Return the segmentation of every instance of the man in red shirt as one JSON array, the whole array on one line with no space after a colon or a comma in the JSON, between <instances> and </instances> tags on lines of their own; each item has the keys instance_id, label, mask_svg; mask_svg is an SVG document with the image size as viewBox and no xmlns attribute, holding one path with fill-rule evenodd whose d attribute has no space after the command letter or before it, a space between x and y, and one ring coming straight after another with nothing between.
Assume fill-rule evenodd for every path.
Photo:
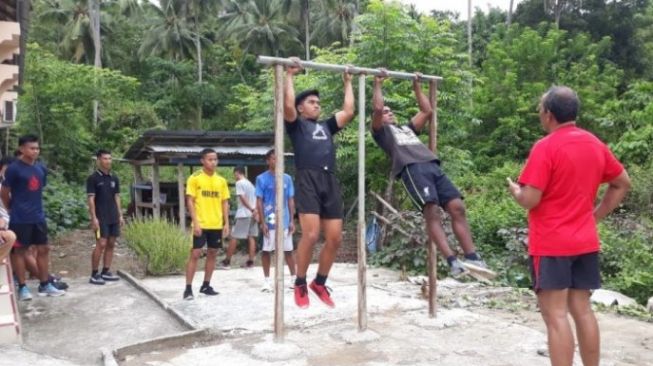
<instances>
[{"instance_id":1,"label":"man in red shirt","mask_svg":"<svg viewBox=\"0 0 653 366\"><path fill-rule=\"evenodd\" d=\"M589 132L577 127L575 122L580 102L575 92L566 86L551 87L542 97L539 106L539 117L547 136L538 141L533 147L517 184L508 178L509 190L519 204L529 211L529 251L532 277L542 316L547 328L548 344L552 366L572 366L574 350L574 338L567 316L569 312L575 323L581 357L584 366L599 366L600 353L599 327L590 305L590 290L600 288L600 276L598 260L599 242L596 224L620 204L630 186L630 180L627 173L605 144ZM605 182L609 185L599 205L594 207L598 187Z\"/></svg>"}]
</instances>

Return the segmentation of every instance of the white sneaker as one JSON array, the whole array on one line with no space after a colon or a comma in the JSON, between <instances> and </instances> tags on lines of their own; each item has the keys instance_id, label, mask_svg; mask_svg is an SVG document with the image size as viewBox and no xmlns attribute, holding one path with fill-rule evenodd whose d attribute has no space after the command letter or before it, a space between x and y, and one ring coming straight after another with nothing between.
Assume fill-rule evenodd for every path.
<instances>
[{"instance_id":1,"label":"white sneaker","mask_svg":"<svg viewBox=\"0 0 653 366\"><path fill-rule=\"evenodd\" d=\"M261 289L262 292L270 293L273 292L273 288L269 280L269 279L266 278Z\"/></svg>"},{"instance_id":2,"label":"white sneaker","mask_svg":"<svg viewBox=\"0 0 653 366\"><path fill-rule=\"evenodd\" d=\"M290 289L294 289L295 285L296 276L295 278L295 276L291 276L289 277L290 279L289 283L287 287Z\"/></svg>"}]
</instances>

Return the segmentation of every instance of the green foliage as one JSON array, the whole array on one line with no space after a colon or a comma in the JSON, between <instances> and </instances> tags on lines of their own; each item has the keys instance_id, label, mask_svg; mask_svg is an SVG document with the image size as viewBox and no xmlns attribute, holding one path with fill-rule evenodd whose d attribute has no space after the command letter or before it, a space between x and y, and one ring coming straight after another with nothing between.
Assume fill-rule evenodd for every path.
<instances>
[{"instance_id":1,"label":"green foliage","mask_svg":"<svg viewBox=\"0 0 653 366\"><path fill-rule=\"evenodd\" d=\"M147 273L154 275L162 275L182 272L184 268L185 262L188 258L191 238L190 235L180 230L177 225L162 219L156 220L149 219L145 220L136 220L129 223L124 229L124 237L128 246L134 250L137 255L147 263Z\"/></svg>"},{"instance_id":2,"label":"green foliage","mask_svg":"<svg viewBox=\"0 0 653 366\"><path fill-rule=\"evenodd\" d=\"M640 304L644 304L653 292L653 249L653 226L650 221L641 221L634 217L630 217L626 219L622 216L617 216L599 226L602 246L601 263L602 274L605 287L619 291L636 299Z\"/></svg>"},{"instance_id":3,"label":"green foliage","mask_svg":"<svg viewBox=\"0 0 653 366\"><path fill-rule=\"evenodd\" d=\"M51 235L56 235L69 230L76 229L88 224L88 214L85 190L79 185L71 185L60 176L54 174L50 174L47 180L47 184L44 189L44 206L48 226L48 230Z\"/></svg>"}]
</instances>

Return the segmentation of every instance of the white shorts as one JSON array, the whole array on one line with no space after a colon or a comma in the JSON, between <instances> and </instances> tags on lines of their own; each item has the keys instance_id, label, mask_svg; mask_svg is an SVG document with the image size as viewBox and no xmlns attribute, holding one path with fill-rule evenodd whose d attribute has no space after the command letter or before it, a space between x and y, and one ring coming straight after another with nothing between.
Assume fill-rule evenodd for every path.
<instances>
[{"instance_id":1,"label":"white shorts","mask_svg":"<svg viewBox=\"0 0 653 366\"><path fill-rule=\"evenodd\" d=\"M275 250L275 236L276 234L274 228L268 231L268 236L264 236L263 240L263 244L262 251L271 252ZM283 244L285 252L289 252L293 251L293 244L292 235L288 235L288 228L284 232L284 237Z\"/></svg>"}]
</instances>

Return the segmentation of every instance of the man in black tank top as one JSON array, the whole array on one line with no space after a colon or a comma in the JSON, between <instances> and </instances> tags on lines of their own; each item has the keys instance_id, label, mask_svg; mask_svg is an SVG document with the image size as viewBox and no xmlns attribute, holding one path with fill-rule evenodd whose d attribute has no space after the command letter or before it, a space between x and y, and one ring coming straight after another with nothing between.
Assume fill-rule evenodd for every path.
<instances>
[{"instance_id":1,"label":"man in black tank top","mask_svg":"<svg viewBox=\"0 0 653 366\"><path fill-rule=\"evenodd\" d=\"M423 144L417 136L433 113L429 100L422 92L418 73L413 82L413 87L420 110L407 125L397 126L395 117L390 108L384 105L381 86L386 75L375 76L373 96L372 135L377 144L384 150L391 160L393 175L400 177L414 204L423 213L427 233L430 239L435 242L440 252L449 264L451 275L457 277L470 270L473 275L492 279L495 275L486 265L477 253L466 216L461 194L440 168L440 162L435 154ZM453 230L464 252L464 261L460 262L450 247L442 225L442 220L438 204L451 216Z\"/></svg>"},{"instance_id":2,"label":"man in black tank top","mask_svg":"<svg viewBox=\"0 0 653 366\"><path fill-rule=\"evenodd\" d=\"M284 111L285 127L294 148L296 171L296 192L295 201L302 231L302 236L297 247L297 275L295 283L295 302L301 309L309 306L308 288L306 280L306 274L312 257L313 247L320 235L320 226L324 230L325 244L319 256L319 264L315 280L311 282L310 287L325 304L331 307L335 306L325 285L326 280L342 240L343 201L340 185L335 175L335 154L334 135L347 125L354 117L354 96L351 81L352 75L347 73L343 74L344 88L344 100L342 110L324 120L319 120L320 110L319 92L315 90L307 90L295 96L293 78L302 69L298 66L287 67L284 89ZM293 58L297 63L300 59Z\"/></svg>"}]
</instances>

